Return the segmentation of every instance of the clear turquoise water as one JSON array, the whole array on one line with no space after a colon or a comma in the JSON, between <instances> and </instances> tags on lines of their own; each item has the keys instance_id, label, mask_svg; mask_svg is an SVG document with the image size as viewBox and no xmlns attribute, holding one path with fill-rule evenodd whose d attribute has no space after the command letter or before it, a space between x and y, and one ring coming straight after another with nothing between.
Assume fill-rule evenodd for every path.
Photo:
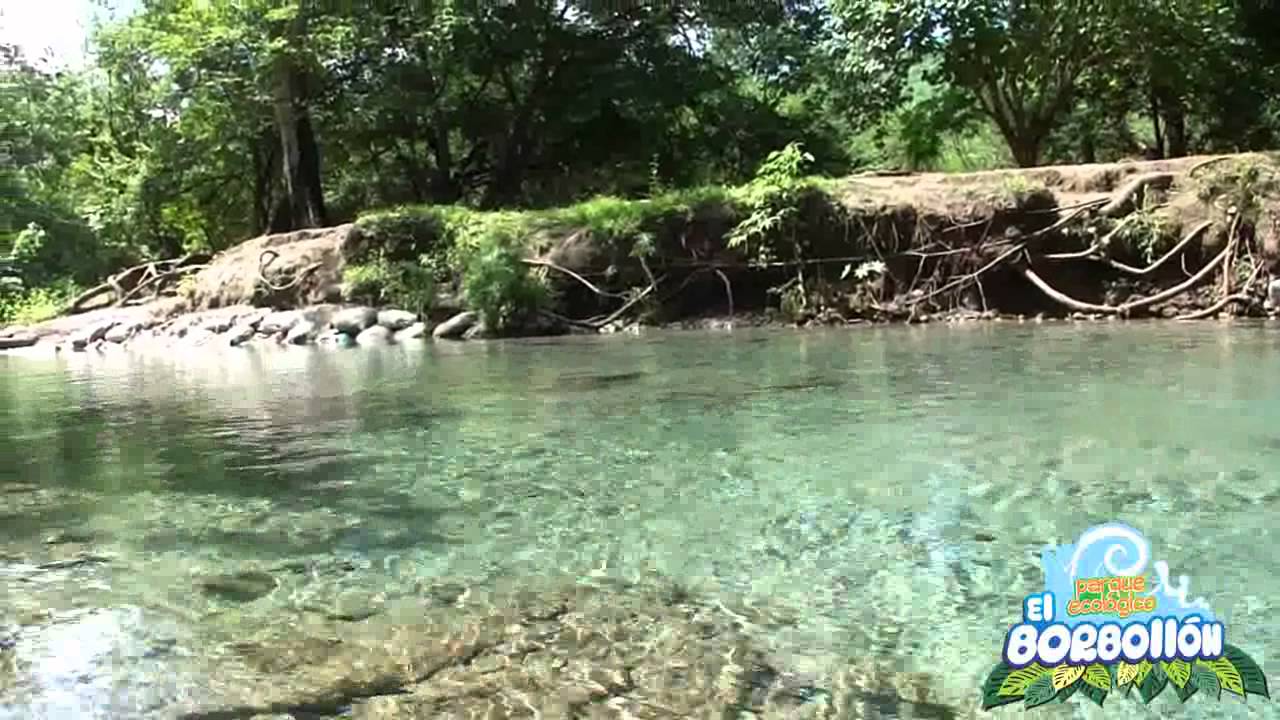
<instances>
[{"instance_id":1,"label":"clear turquoise water","mask_svg":"<svg viewBox=\"0 0 1280 720\"><path fill-rule=\"evenodd\" d=\"M0 356L0 644L0 718L69 717L160 718L177 706L218 707L219 644L233 641L237 622L285 617L305 607L380 606L438 579L474 584L674 580L727 607L783 606L799 619L771 640L811 655L893 657L941 678L943 695L976 701L978 683L998 658L1003 633L1018 617L1022 595L1040 588L1039 550L1047 542L1071 542L1090 525L1119 519L1146 531L1155 549L1227 623L1228 638L1280 676L1280 556L1273 552L1280 504L1280 329L1262 325L992 325L807 332L657 333L646 336L408 346L375 349L201 350L199 354L73 356L54 361ZM237 603L198 591L194 579L249 568L270 570L280 586L264 597ZM1148 712L1208 717L1278 717L1270 704L1193 701L1181 709L1170 696ZM87 553L97 561L41 568L42 564ZM1095 711L1074 704L1060 711L1084 717Z\"/></svg>"}]
</instances>

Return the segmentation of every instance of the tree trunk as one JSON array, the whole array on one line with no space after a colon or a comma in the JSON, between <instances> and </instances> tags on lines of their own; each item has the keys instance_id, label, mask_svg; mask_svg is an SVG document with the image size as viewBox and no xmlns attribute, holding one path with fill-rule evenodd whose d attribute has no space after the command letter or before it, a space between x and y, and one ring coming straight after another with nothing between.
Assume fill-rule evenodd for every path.
<instances>
[{"instance_id":1,"label":"tree trunk","mask_svg":"<svg viewBox=\"0 0 1280 720\"><path fill-rule=\"evenodd\" d=\"M1163 113L1165 137L1167 145L1167 157L1185 157L1188 153L1188 144L1186 126L1185 110L1180 100L1167 98L1163 104Z\"/></svg>"},{"instance_id":2,"label":"tree trunk","mask_svg":"<svg viewBox=\"0 0 1280 720\"><path fill-rule=\"evenodd\" d=\"M1149 159L1161 159L1165 157L1165 141L1162 130L1161 121L1161 111L1159 98L1155 89L1153 87L1150 97L1150 118L1152 123L1153 129L1154 144L1152 150L1155 156Z\"/></svg>"},{"instance_id":3,"label":"tree trunk","mask_svg":"<svg viewBox=\"0 0 1280 720\"><path fill-rule=\"evenodd\" d=\"M273 107L276 127L279 134L282 162L282 170L287 200L287 218L290 229L317 227L325 223L318 148L306 108L301 75L287 51L278 54L273 61ZM289 46L300 44L305 33L302 16L298 15L284 30Z\"/></svg>"}]
</instances>

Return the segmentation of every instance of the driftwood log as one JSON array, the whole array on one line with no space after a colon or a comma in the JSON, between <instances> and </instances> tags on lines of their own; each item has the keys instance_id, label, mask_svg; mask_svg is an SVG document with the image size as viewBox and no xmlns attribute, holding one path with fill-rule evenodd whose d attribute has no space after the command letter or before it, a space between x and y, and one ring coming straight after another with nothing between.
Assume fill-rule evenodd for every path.
<instances>
[{"instance_id":1,"label":"driftwood log","mask_svg":"<svg viewBox=\"0 0 1280 720\"><path fill-rule=\"evenodd\" d=\"M126 268L108 277L105 281L74 298L68 307L68 314L78 314L95 305L94 301L105 296L111 296L110 306L121 307L136 301L149 291L148 299L154 299L173 287L180 278L205 267L211 256L205 253L192 253L178 258L148 262Z\"/></svg>"}]
</instances>

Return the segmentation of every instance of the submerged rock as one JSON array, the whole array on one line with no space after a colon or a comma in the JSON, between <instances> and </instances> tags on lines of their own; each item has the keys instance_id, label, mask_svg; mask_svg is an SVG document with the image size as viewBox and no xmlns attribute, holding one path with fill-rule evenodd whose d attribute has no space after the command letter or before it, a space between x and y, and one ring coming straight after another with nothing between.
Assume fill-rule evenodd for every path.
<instances>
[{"instance_id":1,"label":"submerged rock","mask_svg":"<svg viewBox=\"0 0 1280 720\"><path fill-rule=\"evenodd\" d=\"M355 344L355 340L351 335L335 330L331 332L323 334L316 338L316 342L321 345L337 347L350 347Z\"/></svg>"},{"instance_id":2,"label":"submerged rock","mask_svg":"<svg viewBox=\"0 0 1280 720\"><path fill-rule=\"evenodd\" d=\"M395 309L389 309L381 311L377 315L377 324L393 331L403 330L414 324L418 319L416 314L401 310Z\"/></svg>"},{"instance_id":3,"label":"submerged rock","mask_svg":"<svg viewBox=\"0 0 1280 720\"><path fill-rule=\"evenodd\" d=\"M381 325L374 325L361 332L356 338L357 345L374 345L390 343L393 339L391 331L387 328Z\"/></svg>"},{"instance_id":4,"label":"submerged rock","mask_svg":"<svg viewBox=\"0 0 1280 720\"><path fill-rule=\"evenodd\" d=\"M479 315L471 310L457 314L435 328L431 336L436 339L455 339L460 338L469 330L479 322Z\"/></svg>"},{"instance_id":5,"label":"submerged rock","mask_svg":"<svg viewBox=\"0 0 1280 720\"><path fill-rule=\"evenodd\" d=\"M250 570L211 576L199 579L196 585L205 593L224 599L236 602L250 602L265 596L277 588L278 584L275 577L266 572Z\"/></svg>"},{"instance_id":6,"label":"submerged rock","mask_svg":"<svg viewBox=\"0 0 1280 720\"><path fill-rule=\"evenodd\" d=\"M417 322L395 333L395 341L400 342L410 340L423 339L427 334L427 327L425 323L421 322Z\"/></svg>"},{"instance_id":7,"label":"submerged rock","mask_svg":"<svg viewBox=\"0 0 1280 720\"><path fill-rule=\"evenodd\" d=\"M352 307L337 312L333 317L331 322L334 329L341 333L354 336L378 322L378 314L374 309L367 307Z\"/></svg>"}]
</instances>

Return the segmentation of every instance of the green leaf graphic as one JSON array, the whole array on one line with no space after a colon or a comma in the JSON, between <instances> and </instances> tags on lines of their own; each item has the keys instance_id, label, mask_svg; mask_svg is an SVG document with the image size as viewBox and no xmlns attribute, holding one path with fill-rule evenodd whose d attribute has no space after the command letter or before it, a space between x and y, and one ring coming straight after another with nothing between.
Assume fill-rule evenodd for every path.
<instances>
[{"instance_id":1,"label":"green leaf graphic","mask_svg":"<svg viewBox=\"0 0 1280 720\"><path fill-rule=\"evenodd\" d=\"M1164 671L1159 664L1151 664L1150 669L1139 683L1137 683L1139 693L1144 702L1148 704L1158 696L1168 685L1168 678Z\"/></svg>"},{"instance_id":2,"label":"green leaf graphic","mask_svg":"<svg viewBox=\"0 0 1280 720\"><path fill-rule=\"evenodd\" d=\"M1221 699L1222 688L1218 677L1211 666L1204 662L1197 660L1192 669L1191 684L1195 685L1196 689L1217 700Z\"/></svg>"},{"instance_id":3,"label":"green leaf graphic","mask_svg":"<svg viewBox=\"0 0 1280 720\"><path fill-rule=\"evenodd\" d=\"M1022 700L1021 695L1002 695L1000 691L1003 685L1013 670L1006 664L1001 661L991 672L982 687L982 706L985 711Z\"/></svg>"},{"instance_id":4,"label":"green leaf graphic","mask_svg":"<svg viewBox=\"0 0 1280 720\"><path fill-rule=\"evenodd\" d=\"M1228 658L1238 672L1242 683L1244 693L1259 695L1265 698L1270 699L1266 678L1261 669L1252 658L1238 648L1232 645L1224 644L1223 649L1223 657Z\"/></svg>"},{"instance_id":5,"label":"green leaf graphic","mask_svg":"<svg viewBox=\"0 0 1280 720\"><path fill-rule=\"evenodd\" d=\"M1218 658L1201 662L1214 672L1222 689L1241 697L1245 696L1242 678L1239 671L1225 655Z\"/></svg>"},{"instance_id":6,"label":"green leaf graphic","mask_svg":"<svg viewBox=\"0 0 1280 720\"><path fill-rule=\"evenodd\" d=\"M1084 683L1096 689L1102 690L1104 693L1111 691L1113 679L1111 672L1106 666L1099 664L1092 664L1086 668L1083 679Z\"/></svg>"},{"instance_id":7,"label":"green leaf graphic","mask_svg":"<svg viewBox=\"0 0 1280 720\"><path fill-rule=\"evenodd\" d=\"M999 688L999 694L1009 696L1019 696L1024 695L1030 685L1043 676L1053 671L1036 663L1033 663L1023 668L1010 671L1004 681Z\"/></svg>"},{"instance_id":8,"label":"green leaf graphic","mask_svg":"<svg viewBox=\"0 0 1280 720\"><path fill-rule=\"evenodd\" d=\"M1065 703L1082 687L1083 683L1076 682L1057 691L1055 698L1059 703Z\"/></svg>"},{"instance_id":9,"label":"green leaf graphic","mask_svg":"<svg viewBox=\"0 0 1280 720\"><path fill-rule=\"evenodd\" d=\"M1101 707L1104 703L1107 696L1109 694L1107 690L1103 690L1089 683L1085 682L1080 684L1080 693Z\"/></svg>"},{"instance_id":10,"label":"green leaf graphic","mask_svg":"<svg viewBox=\"0 0 1280 720\"><path fill-rule=\"evenodd\" d=\"M1184 703L1198 691L1197 686L1189 680L1181 686L1171 682L1174 691L1179 700Z\"/></svg>"},{"instance_id":11,"label":"green leaf graphic","mask_svg":"<svg viewBox=\"0 0 1280 720\"><path fill-rule=\"evenodd\" d=\"M1178 688L1184 688L1190 679L1191 669L1191 664L1184 660L1175 660L1173 661L1160 663L1162 669L1167 676L1171 684Z\"/></svg>"},{"instance_id":12,"label":"green leaf graphic","mask_svg":"<svg viewBox=\"0 0 1280 720\"><path fill-rule=\"evenodd\" d=\"M1031 708L1046 704L1055 699L1057 692L1053 686L1051 674L1046 673L1037 678L1027 689L1025 693L1025 703L1027 708Z\"/></svg>"}]
</instances>

